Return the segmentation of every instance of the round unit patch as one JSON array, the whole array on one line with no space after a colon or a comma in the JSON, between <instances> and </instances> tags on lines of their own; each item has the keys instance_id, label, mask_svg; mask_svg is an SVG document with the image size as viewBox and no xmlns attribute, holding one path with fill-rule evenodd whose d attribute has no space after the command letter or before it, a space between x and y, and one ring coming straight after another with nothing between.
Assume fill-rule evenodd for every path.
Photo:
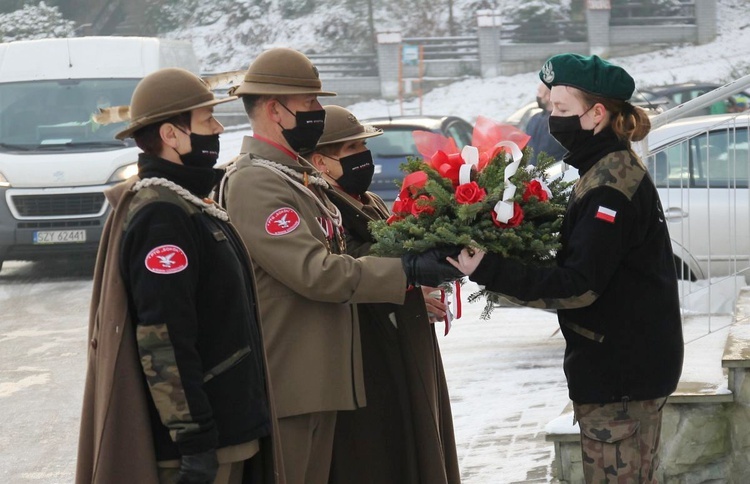
<instances>
[{"instance_id":1,"label":"round unit patch","mask_svg":"<svg viewBox=\"0 0 750 484\"><path fill-rule=\"evenodd\" d=\"M172 274L180 272L187 268L188 264L187 256L183 250L177 246L173 245L162 245L151 250L147 255L145 261L146 268L150 271L157 274Z\"/></svg>"},{"instance_id":2,"label":"round unit patch","mask_svg":"<svg viewBox=\"0 0 750 484\"><path fill-rule=\"evenodd\" d=\"M300 224L300 216L293 208L282 208L275 211L267 218L265 226L267 233L274 236L285 235L295 230Z\"/></svg>"}]
</instances>

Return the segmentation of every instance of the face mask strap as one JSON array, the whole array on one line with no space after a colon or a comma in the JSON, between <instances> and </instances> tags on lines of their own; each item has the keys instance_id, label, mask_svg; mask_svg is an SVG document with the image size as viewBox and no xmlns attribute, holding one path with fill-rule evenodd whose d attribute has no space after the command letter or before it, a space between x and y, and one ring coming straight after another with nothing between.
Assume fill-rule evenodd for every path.
<instances>
[{"instance_id":1,"label":"face mask strap","mask_svg":"<svg viewBox=\"0 0 750 484\"><path fill-rule=\"evenodd\" d=\"M321 155L328 158L336 161L340 163L341 163L341 159L340 158L336 158L329 155L325 154L321 152L320 153Z\"/></svg>"},{"instance_id":2,"label":"face mask strap","mask_svg":"<svg viewBox=\"0 0 750 484\"><path fill-rule=\"evenodd\" d=\"M171 124L175 127L174 128L181 132L182 132L190 137L190 133L184 130L179 126L173 123L169 123ZM177 149L170 146L176 153L179 156L177 157L181 157L183 156Z\"/></svg>"},{"instance_id":3,"label":"face mask strap","mask_svg":"<svg viewBox=\"0 0 750 484\"><path fill-rule=\"evenodd\" d=\"M291 114L291 115L296 117L296 113L292 112L287 106L278 99L275 100L286 110Z\"/></svg>"}]
</instances>

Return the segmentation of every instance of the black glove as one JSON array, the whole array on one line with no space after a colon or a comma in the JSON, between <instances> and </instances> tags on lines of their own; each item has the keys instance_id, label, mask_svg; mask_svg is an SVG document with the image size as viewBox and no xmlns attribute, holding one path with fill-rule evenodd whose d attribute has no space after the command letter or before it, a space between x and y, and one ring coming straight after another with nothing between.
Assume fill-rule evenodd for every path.
<instances>
[{"instance_id":1,"label":"black glove","mask_svg":"<svg viewBox=\"0 0 750 484\"><path fill-rule=\"evenodd\" d=\"M461 278L464 274L460 271L448 263L445 258L449 256L455 258L461 251L461 247L455 246L434 248L420 254L407 254L402 256L402 263L407 279L407 284L412 285L422 285L436 287L446 282L449 282Z\"/></svg>"},{"instance_id":2,"label":"black glove","mask_svg":"<svg viewBox=\"0 0 750 484\"><path fill-rule=\"evenodd\" d=\"M184 455L181 457L179 474L178 475L177 484L213 484L219 467L216 452L214 449L202 453L190 455Z\"/></svg>"}]
</instances>

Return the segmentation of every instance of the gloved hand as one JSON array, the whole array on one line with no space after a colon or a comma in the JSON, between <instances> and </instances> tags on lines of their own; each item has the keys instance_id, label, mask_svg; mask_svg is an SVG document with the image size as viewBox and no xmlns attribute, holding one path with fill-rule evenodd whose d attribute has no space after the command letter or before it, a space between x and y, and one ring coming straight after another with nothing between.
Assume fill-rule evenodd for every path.
<instances>
[{"instance_id":1,"label":"gloved hand","mask_svg":"<svg viewBox=\"0 0 750 484\"><path fill-rule=\"evenodd\" d=\"M461 252L461 247L455 246L434 248L420 254L406 254L402 256L402 263L407 279L407 284L414 285L422 285L436 287L446 282L449 282L461 278L464 274L447 262L445 258L449 256L455 258Z\"/></svg>"},{"instance_id":2,"label":"gloved hand","mask_svg":"<svg viewBox=\"0 0 750 484\"><path fill-rule=\"evenodd\" d=\"M181 457L180 468L177 481L177 484L213 484L219 467L216 452L214 449L202 453L190 455L184 455Z\"/></svg>"}]
</instances>

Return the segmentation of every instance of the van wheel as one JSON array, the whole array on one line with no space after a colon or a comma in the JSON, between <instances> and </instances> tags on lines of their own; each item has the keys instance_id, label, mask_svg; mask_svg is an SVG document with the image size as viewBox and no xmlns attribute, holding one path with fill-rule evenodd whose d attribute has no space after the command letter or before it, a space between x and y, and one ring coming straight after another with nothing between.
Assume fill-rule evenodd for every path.
<instances>
[{"instance_id":1,"label":"van wheel","mask_svg":"<svg viewBox=\"0 0 750 484\"><path fill-rule=\"evenodd\" d=\"M695 275L690 269L688 265L677 256L673 255L676 273L678 280L696 281L698 279Z\"/></svg>"}]
</instances>

